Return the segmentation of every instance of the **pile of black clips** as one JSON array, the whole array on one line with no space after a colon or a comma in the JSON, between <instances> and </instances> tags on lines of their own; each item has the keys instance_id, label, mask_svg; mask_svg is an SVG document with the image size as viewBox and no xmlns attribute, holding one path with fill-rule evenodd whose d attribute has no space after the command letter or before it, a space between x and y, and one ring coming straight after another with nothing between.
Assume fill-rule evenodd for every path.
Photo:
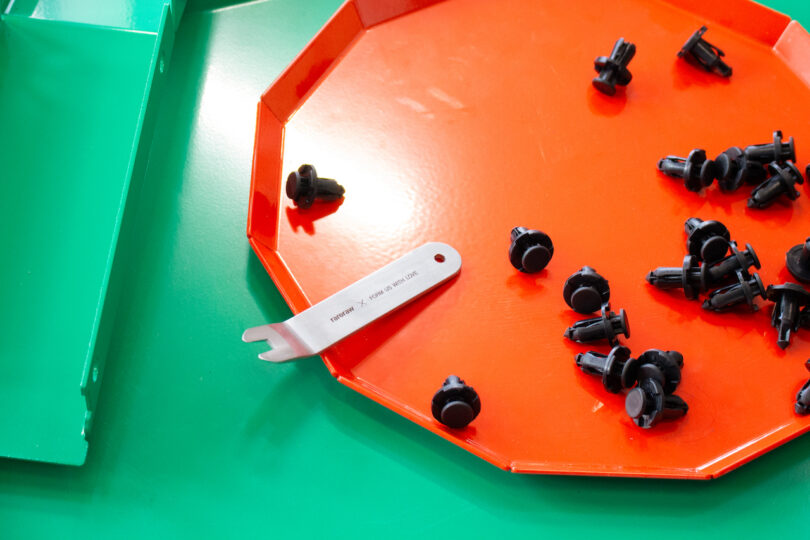
<instances>
[{"instance_id":1,"label":"pile of black clips","mask_svg":"<svg viewBox=\"0 0 810 540\"><path fill-rule=\"evenodd\" d=\"M580 320L566 330L564 336L570 340L580 343L606 341L614 348L607 354L591 351L575 355L575 363L586 374L600 377L605 390L611 393L618 393L626 389L625 408L627 413L636 425L645 429L653 426L660 421L682 417L689 410L686 402L673 393L681 381L683 357L679 352L654 349L647 350L636 358L631 357L631 350L618 342L619 336L631 337L626 311L622 308L617 315L610 307L610 289L608 281L593 268L586 266L570 276L564 284L563 295L565 302L575 311L582 314L591 314L599 310L601 316Z\"/></svg>"},{"instance_id":2,"label":"pile of black clips","mask_svg":"<svg viewBox=\"0 0 810 540\"><path fill-rule=\"evenodd\" d=\"M706 151L699 148L693 149L687 157L668 156L658 161L658 170L669 176L682 179L687 191L698 192L715 181L722 192L734 192L744 185L755 185L748 200L748 208L765 209L781 199L796 200L800 195L795 186L804 182L804 177L795 164L796 157L794 140L791 136L787 142L783 141L782 132L778 130L773 133L773 141L769 143L750 145L743 149L735 146L724 151L713 160L707 158Z\"/></svg>"},{"instance_id":3,"label":"pile of black clips","mask_svg":"<svg viewBox=\"0 0 810 540\"><path fill-rule=\"evenodd\" d=\"M752 311L759 309L754 301L757 296L765 298L766 290L759 275L748 273L751 267L759 269L761 265L753 247L748 243L742 251L731 239L729 231L721 222L712 220L704 221L694 217L686 220L685 225L687 254L679 267L660 267L648 273L647 282L661 289L682 289L685 296L689 299L698 299L701 293L708 294L702 306L706 310L723 311L739 304L747 304Z\"/></svg>"},{"instance_id":4,"label":"pile of black clips","mask_svg":"<svg viewBox=\"0 0 810 540\"><path fill-rule=\"evenodd\" d=\"M702 305L704 309L721 312L740 305L747 305L752 312L759 309L755 301L758 296L773 303L771 322L773 327L777 329L777 345L784 350L790 345L792 336L800 328L810 328L810 293L798 284L790 282L766 287L758 273L748 272L752 268L760 269L761 265L754 248L748 243L742 251L735 242L731 240L729 230L720 222L692 217L686 220L685 225L687 254L680 267L659 267L649 273L646 278L649 283L661 289L682 289L688 299L698 299L701 294L707 295ZM810 238L805 243L792 247L786 255L786 265L791 273L799 280L810 281Z\"/></svg>"}]
</instances>

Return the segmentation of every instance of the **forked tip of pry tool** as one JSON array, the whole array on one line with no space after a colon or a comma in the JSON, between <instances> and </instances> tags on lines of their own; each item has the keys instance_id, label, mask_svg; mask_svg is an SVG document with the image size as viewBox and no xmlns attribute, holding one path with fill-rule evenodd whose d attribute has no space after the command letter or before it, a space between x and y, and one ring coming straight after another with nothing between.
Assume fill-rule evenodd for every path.
<instances>
[{"instance_id":1,"label":"forked tip of pry tool","mask_svg":"<svg viewBox=\"0 0 810 540\"><path fill-rule=\"evenodd\" d=\"M243 333L242 338L243 342L252 342L265 341L272 349L258 355L259 359L278 363L293 360L301 357L310 355L298 344L290 332L283 328L284 323L278 323L276 324L270 324L249 328Z\"/></svg>"}]
</instances>

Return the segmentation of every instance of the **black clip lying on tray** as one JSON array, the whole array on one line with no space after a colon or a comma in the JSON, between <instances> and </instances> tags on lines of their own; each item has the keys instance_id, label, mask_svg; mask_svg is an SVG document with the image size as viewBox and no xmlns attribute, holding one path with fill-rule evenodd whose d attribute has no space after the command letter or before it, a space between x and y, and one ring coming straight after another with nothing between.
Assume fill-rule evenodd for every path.
<instances>
[{"instance_id":1,"label":"black clip lying on tray","mask_svg":"<svg viewBox=\"0 0 810 540\"><path fill-rule=\"evenodd\" d=\"M723 62L721 57L726 56L722 50L706 41L702 37L707 30L707 26L703 26L691 36L679 51L678 56L698 65L699 65L709 72L713 72L724 77L729 77L732 73L732 68Z\"/></svg>"}]
</instances>

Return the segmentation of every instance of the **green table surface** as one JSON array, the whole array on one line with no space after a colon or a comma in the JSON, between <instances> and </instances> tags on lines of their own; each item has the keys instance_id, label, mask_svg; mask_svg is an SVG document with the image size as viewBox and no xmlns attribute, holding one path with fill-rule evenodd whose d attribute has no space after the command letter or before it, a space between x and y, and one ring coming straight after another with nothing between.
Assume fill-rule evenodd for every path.
<instances>
[{"instance_id":1,"label":"green table surface","mask_svg":"<svg viewBox=\"0 0 810 540\"><path fill-rule=\"evenodd\" d=\"M86 466L77 468L0 459L0 538L65 537L392 537L597 536L643 535L661 538L779 535L805 537L810 513L810 437L802 437L715 481L699 482L515 475L501 471L335 382L317 358L278 366L257 361L254 348L238 340L244 327L289 316L289 310L246 243L245 228L256 102L265 88L336 9L341 0L274 0L226 5L218 0L191 1L180 25L144 187L138 264L129 269L130 290L118 309L116 336L108 360ZM810 26L810 4L772 0L767 3ZM151 15L128 13L126 19L147 25Z\"/></svg>"}]
</instances>

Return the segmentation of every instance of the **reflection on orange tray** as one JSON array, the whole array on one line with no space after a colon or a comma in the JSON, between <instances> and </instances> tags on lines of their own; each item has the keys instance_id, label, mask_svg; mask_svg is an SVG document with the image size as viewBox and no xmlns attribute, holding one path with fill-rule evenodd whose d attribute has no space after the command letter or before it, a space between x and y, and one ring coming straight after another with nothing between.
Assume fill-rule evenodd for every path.
<instances>
[{"instance_id":1,"label":"reflection on orange tray","mask_svg":"<svg viewBox=\"0 0 810 540\"><path fill-rule=\"evenodd\" d=\"M259 106L248 234L254 249L295 313L301 311L428 240L447 242L460 252L464 263L459 278L326 351L323 361L339 381L498 466L517 472L689 478L714 478L810 429L810 418L794 415L792 399L806 378L802 363L810 354L810 331L799 332L786 352L778 349L768 310L713 313L679 293L655 289L644 281L649 269L680 265L685 252L684 220L690 216L723 221L741 246L751 242L760 256L765 283L789 281L784 252L807 237L810 194L805 183L798 201L760 210L745 207L750 188L724 194L714 186L697 195L655 170L659 158L703 147L711 157L731 146L768 142L775 128L795 137L801 170L805 145L810 149L810 37L795 21L751 2L679 0L550 1L500 0L391 1L354 0L347 3L263 96ZM610 280L613 309L626 309L634 324L632 337L623 341L636 355L652 347L684 354L683 381L677 392L691 407L685 418L641 431L625 413L624 396L605 393L598 378L584 374L573 365L576 352L610 350L607 346L586 347L564 340L563 331L580 317L566 306L561 295L565 279L586 264ZM439 425L431 415L431 397L451 373L459 376L479 392L482 412L468 428L454 431ZM300 211L284 195L283 178L304 162L346 187L345 200ZM517 273L507 258L510 230L517 225L544 230L554 240L555 254L545 271L532 275ZM593 89L593 58L606 52L620 36L636 44L632 82L613 98ZM695 68L675 56L686 39L704 23L735 72L728 80Z\"/></svg>"}]
</instances>

